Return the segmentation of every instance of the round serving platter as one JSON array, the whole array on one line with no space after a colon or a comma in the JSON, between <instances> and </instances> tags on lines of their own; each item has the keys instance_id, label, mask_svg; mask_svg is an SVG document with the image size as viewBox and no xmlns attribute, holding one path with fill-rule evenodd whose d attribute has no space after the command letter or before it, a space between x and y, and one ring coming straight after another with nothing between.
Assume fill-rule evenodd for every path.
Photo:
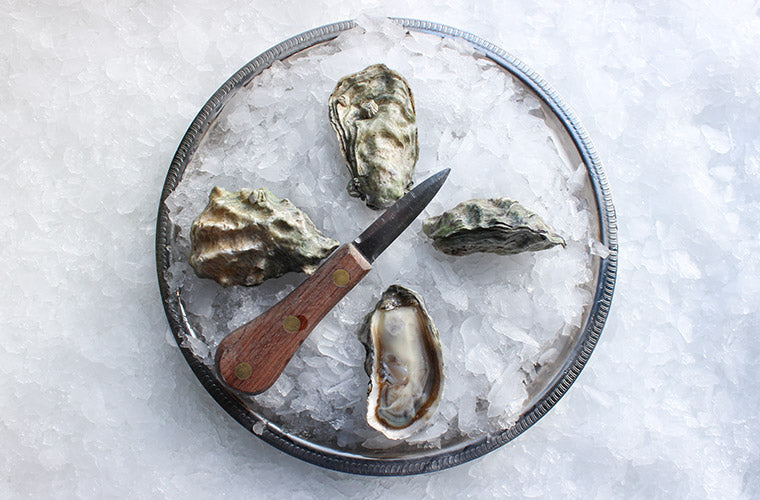
<instances>
[{"instance_id":1,"label":"round serving platter","mask_svg":"<svg viewBox=\"0 0 760 500\"><path fill-rule=\"evenodd\" d=\"M576 118L547 82L524 64L494 45L469 33L448 26L412 19L392 18L408 30L462 40L503 68L526 86L541 102L552 124L561 131L565 144L586 167L591 188L589 201L595 208L599 241L609 249L609 256L594 258L595 291L592 304L584 316L584 322L579 335L566 347L551 379L544 380L541 391L534 395L515 423L498 433L471 440L455 447L417 451L401 457L379 457L327 447L303 438L269 421L256 434L261 439L293 456L323 467L349 473L372 475L409 475L445 469L479 457L507 443L523 432L548 412L567 391L586 364L599 338L609 311L615 283L618 253L616 216L601 162L585 131ZM158 215L156 245L158 279L164 307L175 338L186 360L204 387L226 411L251 432L262 419L220 382L213 368L197 358L184 339L195 336L182 305L180 295L170 289L167 274L171 261L172 224L165 201L180 183L186 168L206 133L229 100L243 87L277 60L283 60L303 50L332 39L356 26L355 21L345 21L313 29L282 42L252 60L225 82L201 109L182 140L169 169L161 196Z\"/></svg>"}]
</instances>

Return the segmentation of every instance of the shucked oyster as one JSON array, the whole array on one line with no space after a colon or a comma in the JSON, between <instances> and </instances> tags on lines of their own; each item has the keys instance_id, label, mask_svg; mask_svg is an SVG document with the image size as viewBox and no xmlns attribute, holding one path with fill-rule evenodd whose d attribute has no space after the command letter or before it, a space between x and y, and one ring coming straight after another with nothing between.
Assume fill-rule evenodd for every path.
<instances>
[{"instance_id":1,"label":"shucked oyster","mask_svg":"<svg viewBox=\"0 0 760 500\"><path fill-rule=\"evenodd\" d=\"M235 192L229 192L219 187L214 187L210 194L207 208L194 220L190 232L192 247L190 263L200 277L212 278L224 286L237 285L251 286L260 284L267 279L277 277L289 272L301 271L311 274L322 260L338 246L339 242L323 235L314 225L307 215L286 199L280 199L266 188L254 190L245 189Z\"/></svg>"},{"instance_id":2,"label":"shucked oyster","mask_svg":"<svg viewBox=\"0 0 760 500\"><path fill-rule=\"evenodd\" d=\"M330 121L338 136L342 151L352 178L347 187L349 194L364 200L371 209L387 208L406 193L412 185L414 169L418 156L416 116L413 96L407 82L401 75L381 64L376 64L340 80L329 99L329 113Z\"/></svg>"},{"instance_id":3,"label":"shucked oyster","mask_svg":"<svg viewBox=\"0 0 760 500\"><path fill-rule=\"evenodd\" d=\"M464 202L438 216L427 219L423 224L423 232L432 239L435 248L445 253L453 255L465 255L477 252L489 252L504 255L530 251L544 250L559 245L566 246L564 239L555 233L551 229L538 215L527 209L515 201L503 198L475 199Z\"/></svg>"},{"instance_id":4,"label":"shucked oyster","mask_svg":"<svg viewBox=\"0 0 760 500\"><path fill-rule=\"evenodd\" d=\"M367 415L368 424L391 439L403 439L415 433L435 411L441 399L443 387L443 365L438 333L420 295L400 285L392 285L383 294L373 312L368 315L360 332L359 337L366 349L365 369L370 378Z\"/></svg>"}]
</instances>

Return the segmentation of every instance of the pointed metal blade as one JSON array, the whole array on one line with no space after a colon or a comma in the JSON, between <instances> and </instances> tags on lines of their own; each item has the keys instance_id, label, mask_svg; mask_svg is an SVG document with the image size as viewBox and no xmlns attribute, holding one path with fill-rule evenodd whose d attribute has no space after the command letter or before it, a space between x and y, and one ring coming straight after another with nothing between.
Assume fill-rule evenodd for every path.
<instances>
[{"instance_id":1,"label":"pointed metal blade","mask_svg":"<svg viewBox=\"0 0 760 500\"><path fill-rule=\"evenodd\" d=\"M353 242L354 246L360 251L367 260L371 263L403 232L428 204L437 193L448 176L451 169L447 168L431 176L409 192L388 209L357 238Z\"/></svg>"}]
</instances>

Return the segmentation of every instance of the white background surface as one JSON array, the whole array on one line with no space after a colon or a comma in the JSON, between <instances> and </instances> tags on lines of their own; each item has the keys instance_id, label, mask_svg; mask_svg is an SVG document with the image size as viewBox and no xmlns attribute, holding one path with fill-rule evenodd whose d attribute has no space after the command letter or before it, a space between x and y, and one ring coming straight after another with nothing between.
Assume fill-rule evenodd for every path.
<instances>
[{"instance_id":1,"label":"white background surface","mask_svg":"<svg viewBox=\"0 0 760 500\"><path fill-rule=\"evenodd\" d=\"M0 65L2 80L0 155L1 262L0 429L0 497L170 498L257 497L285 498L352 497L750 498L760 496L760 397L755 387L758 374L760 195L760 5L750 2L602 2L574 8L565 2L433 2L421 8L390 1L350 5L344 2L151 3L7 2L0 10ZM586 126L606 165L620 226L620 271L611 316L591 361L569 393L546 417L515 441L477 461L435 474L403 478L362 478L323 470L272 449L226 415L195 379L170 335L158 292L154 266L155 213L165 174L183 134L208 97L243 64L276 43L311 28L363 13L414 17L447 24L475 33L514 54L552 83Z\"/></svg>"}]
</instances>

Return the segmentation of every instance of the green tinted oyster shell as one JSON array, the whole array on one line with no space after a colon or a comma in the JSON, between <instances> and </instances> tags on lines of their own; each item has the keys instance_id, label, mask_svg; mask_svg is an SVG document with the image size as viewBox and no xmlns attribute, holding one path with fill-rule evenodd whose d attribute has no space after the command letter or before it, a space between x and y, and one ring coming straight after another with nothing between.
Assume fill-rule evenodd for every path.
<instances>
[{"instance_id":1,"label":"green tinted oyster shell","mask_svg":"<svg viewBox=\"0 0 760 500\"><path fill-rule=\"evenodd\" d=\"M432 239L435 248L450 255L465 255L478 252L489 252L503 255L548 249L558 245L566 246L565 240L554 232L540 217L517 202L506 198L495 198L491 199L473 199L462 203L438 216L427 219L423 224L423 232Z\"/></svg>"},{"instance_id":2,"label":"green tinted oyster shell","mask_svg":"<svg viewBox=\"0 0 760 500\"><path fill-rule=\"evenodd\" d=\"M364 199L370 208L377 209L387 208L404 195L411 187L418 154L416 115L413 95L406 80L399 74L382 64L376 64L340 80L329 99L329 113L330 121L337 135L351 178L347 187L349 194Z\"/></svg>"},{"instance_id":3,"label":"green tinted oyster shell","mask_svg":"<svg viewBox=\"0 0 760 500\"><path fill-rule=\"evenodd\" d=\"M419 294L400 285L392 285L384 293L373 311L367 316L358 336L366 348L365 370L370 378L368 391L367 420L370 426L381 432L390 439L403 439L419 431L434 413L442 397L444 376L441 349L438 332Z\"/></svg>"},{"instance_id":4,"label":"green tinted oyster shell","mask_svg":"<svg viewBox=\"0 0 760 500\"><path fill-rule=\"evenodd\" d=\"M253 286L289 272L304 272L311 275L321 260L328 256L340 243L323 235L314 225L307 215L286 199L281 199L265 188L253 190L247 189L231 192L219 187L214 187L210 194L207 207L193 222L190 233L192 248L190 263L200 277L214 279L223 286L238 285Z\"/></svg>"}]
</instances>

